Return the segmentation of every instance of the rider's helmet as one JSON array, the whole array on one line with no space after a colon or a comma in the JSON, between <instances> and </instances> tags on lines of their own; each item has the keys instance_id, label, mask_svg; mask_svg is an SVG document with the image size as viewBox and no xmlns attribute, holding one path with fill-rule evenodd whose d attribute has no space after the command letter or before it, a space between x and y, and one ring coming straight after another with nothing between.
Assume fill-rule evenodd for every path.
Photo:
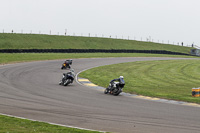
<instances>
[{"instance_id":1,"label":"rider's helmet","mask_svg":"<svg viewBox=\"0 0 200 133\"><path fill-rule=\"evenodd\" d=\"M125 77L121 76L118 78L122 79Z\"/></svg>"},{"instance_id":2,"label":"rider's helmet","mask_svg":"<svg viewBox=\"0 0 200 133\"><path fill-rule=\"evenodd\" d=\"M69 59L70 64L72 65L72 59Z\"/></svg>"}]
</instances>

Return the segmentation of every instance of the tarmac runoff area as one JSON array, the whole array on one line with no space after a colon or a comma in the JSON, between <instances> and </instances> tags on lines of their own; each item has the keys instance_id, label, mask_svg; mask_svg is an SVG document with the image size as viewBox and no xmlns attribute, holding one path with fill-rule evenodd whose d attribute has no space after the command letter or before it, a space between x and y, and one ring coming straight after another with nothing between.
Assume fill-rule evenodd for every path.
<instances>
[{"instance_id":1,"label":"tarmac runoff area","mask_svg":"<svg viewBox=\"0 0 200 133\"><path fill-rule=\"evenodd\" d=\"M128 97L141 99L154 101L156 102L160 102L172 104L177 104L187 106L200 107L200 104L192 103L185 102L181 101L170 100L158 98L145 96L133 94L127 93L122 92L120 95L126 96ZM81 84L82 85L98 90L104 92L105 88L100 86L98 86L91 82L87 79L78 77L77 80L77 82Z\"/></svg>"}]
</instances>

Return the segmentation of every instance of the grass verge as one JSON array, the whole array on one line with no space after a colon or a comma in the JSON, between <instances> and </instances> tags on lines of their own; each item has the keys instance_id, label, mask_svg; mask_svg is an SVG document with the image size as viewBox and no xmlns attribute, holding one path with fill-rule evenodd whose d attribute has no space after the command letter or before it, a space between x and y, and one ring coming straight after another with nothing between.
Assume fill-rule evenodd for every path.
<instances>
[{"instance_id":1,"label":"grass verge","mask_svg":"<svg viewBox=\"0 0 200 133\"><path fill-rule=\"evenodd\" d=\"M12 53L14 54L6 53L0 53L0 64L5 64L9 63L22 62L32 61L45 60L65 59L72 58L98 58L115 57L178 57L191 58L195 58L194 56L190 56L174 55L168 55L156 54L152 54L134 53Z\"/></svg>"},{"instance_id":2,"label":"grass verge","mask_svg":"<svg viewBox=\"0 0 200 133\"><path fill-rule=\"evenodd\" d=\"M3 133L37 133L100 133L96 131L94 131L82 130L74 128L70 128L56 125L52 125L44 122L40 122L23 119L22 119L0 115L0 132Z\"/></svg>"},{"instance_id":3,"label":"grass verge","mask_svg":"<svg viewBox=\"0 0 200 133\"><path fill-rule=\"evenodd\" d=\"M124 90L125 92L142 95L147 96L169 99L184 101L198 103L200 103L200 98L195 98L191 96L192 88L195 87L200 87L200 60L169 60L165 61L144 61L127 63L123 63L115 65L111 65L103 66L91 69L80 73L79 77L87 78L92 82L100 86L107 87L111 79L117 78L121 75L123 75L126 83Z\"/></svg>"}]
</instances>

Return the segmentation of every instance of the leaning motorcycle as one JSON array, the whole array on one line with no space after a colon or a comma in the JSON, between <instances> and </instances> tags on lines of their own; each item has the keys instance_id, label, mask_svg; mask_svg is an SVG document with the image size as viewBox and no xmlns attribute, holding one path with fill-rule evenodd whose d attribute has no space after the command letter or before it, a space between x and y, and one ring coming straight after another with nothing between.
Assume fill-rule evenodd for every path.
<instances>
[{"instance_id":1,"label":"leaning motorcycle","mask_svg":"<svg viewBox=\"0 0 200 133\"><path fill-rule=\"evenodd\" d=\"M66 60L62 65L61 69L70 69L71 68L70 65L72 65L72 59L68 59L70 60Z\"/></svg>"},{"instance_id":2,"label":"leaning motorcycle","mask_svg":"<svg viewBox=\"0 0 200 133\"><path fill-rule=\"evenodd\" d=\"M63 74L62 80L59 82L59 85L67 86L68 85L72 83L73 83L74 78L73 75L64 73Z\"/></svg>"},{"instance_id":3,"label":"leaning motorcycle","mask_svg":"<svg viewBox=\"0 0 200 133\"><path fill-rule=\"evenodd\" d=\"M105 94L109 94L108 93L113 95L116 96L120 94L123 90L123 88L125 84L124 82L114 82L112 86L111 83L109 84L108 89L107 87L104 91Z\"/></svg>"},{"instance_id":4,"label":"leaning motorcycle","mask_svg":"<svg viewBox=\"0 0 200 133\"><path fill-rule=\"evenodd\" d=\"M65 63L63 63L61 69L70 69L71 68L69 64Z\"/></svg>"}]
</instances>

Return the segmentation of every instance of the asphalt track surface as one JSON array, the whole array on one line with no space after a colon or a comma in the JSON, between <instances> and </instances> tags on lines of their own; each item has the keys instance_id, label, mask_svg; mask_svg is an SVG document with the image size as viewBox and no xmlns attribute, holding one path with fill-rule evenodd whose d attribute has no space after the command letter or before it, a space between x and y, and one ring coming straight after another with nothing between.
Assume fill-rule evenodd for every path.
<instances>
[{"instance_id":1,"label":"asphalt track surface","mask_svg":"<svg viewBox=\"0 0 200 133\"><path fill-rule=\"evenodd\" d=\"M43 61L5 65L0 66L0 113L37 120L78 127L102 131L126 133L195 133L200 133L200 108L196 107L185 106L151 101L123 96L121 95L118 96L106 95L102 92L79 84L75 82L73 84L66 87L58 85L58 83L62 76L62 73L66 71L60 69L63 60L58 60L54 61ZM112 64L123 62L128 62L150 60L159 60L178 59L176 58L146 58L138 57L136 58L112 58L74 59L72 66L77 73L85 69L97 66Z\"/></svg>"}]
</instances>

